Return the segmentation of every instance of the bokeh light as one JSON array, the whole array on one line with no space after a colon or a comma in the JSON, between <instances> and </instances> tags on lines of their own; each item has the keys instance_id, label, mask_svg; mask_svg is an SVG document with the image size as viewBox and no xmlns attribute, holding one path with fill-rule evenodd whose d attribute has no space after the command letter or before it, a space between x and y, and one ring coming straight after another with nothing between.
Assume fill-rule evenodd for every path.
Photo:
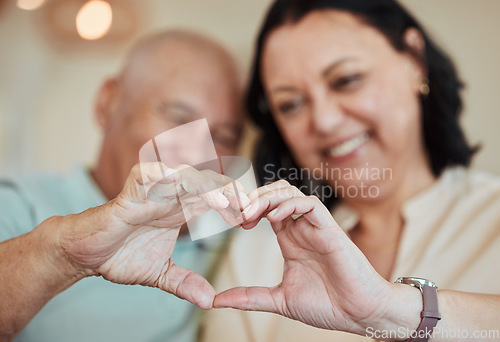
<instances>
[{"instance_id":1,"label":"bokeh light","mask_svg":"<svg viewBox=\"0 0 500 342\"><path fill-rule=\"evenodd\" d=\"M110 5L106 1L98 0L91 0L82 6L77 15L76 20L76 24L78 33L83 39L90 40L95 40L101 38L106 35L110 28L112 23L112 10Z\"/></svg>"},{"instance_id":2,"label":"bokeh light","mask_svg":"<svg viewBox=\"0 0 500 342\"><path fill-rule=\"evenodd\" d=\"M34 10L40 7L44 4L46 0L18 0L17 2L17 6L22 9L27 10Z\"/></svg>"}]
</instances>

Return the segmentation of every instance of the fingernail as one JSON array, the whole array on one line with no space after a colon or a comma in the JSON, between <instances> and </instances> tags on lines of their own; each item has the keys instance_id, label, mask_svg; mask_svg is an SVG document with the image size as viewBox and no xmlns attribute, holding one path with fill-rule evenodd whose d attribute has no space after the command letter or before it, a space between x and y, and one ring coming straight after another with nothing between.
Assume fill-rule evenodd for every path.
<instances>
[{"instance_id":1,"label":"fingernail","mask_svg":"<svg viewBox=\"0 0 500 342\"><path fill-rule=\"evenodd\" d=\"M273 216L277 213L278 209L279 208L275 208L275 209L271 211L268 215L269 216Z\"/></svg>"},{"instance_id":2,"label":"fingernail","mask_svg":"<svg viewBox=\"0 0 500 342\"><path fill-rule=\"evenodd\" d=\"M252 206L252 204L249 205L244 209L242 213L245 214L246 214L251 210Z\"/></svg>"},{"instance_id":3,"label":"fingernail","mask_svg":"<svg viewBox=\"0 0 500 342\"><path fill-rule=\"evenodd\" d=\"M248 197L245 193L241 192L239 194L242 202L251 203L250 199Z\"/></svg>"}]
</instances>

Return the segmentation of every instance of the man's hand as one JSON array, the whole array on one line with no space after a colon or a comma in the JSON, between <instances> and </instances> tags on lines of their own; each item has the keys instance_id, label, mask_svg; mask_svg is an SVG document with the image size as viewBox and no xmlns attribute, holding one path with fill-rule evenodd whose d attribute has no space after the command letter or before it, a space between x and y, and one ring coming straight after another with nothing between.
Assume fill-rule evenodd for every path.
<instances>
[{"instance_id":1,"label":"man's hand","mask_svg":"<svg viewBox=\"0 0 500 342\"><path fill-rule=\"evenodd\" d=\"M187 199L182 202L190 207L184 210L192 217L210 209L216 209L232 225L238 224L232 212L239 212L240 207L250 203L243 191L236 196L232 181L212 171L200 171L184 166L176 170L168 169L163 164L163 169L158 168L158 163L137 165L133 168L121 193L113 200L101 207L93 209L78 215L73 215L63 218L65 229L61 231L60 244L67 258L77 271L86 274L99 275L112 282L123 284L137 284L159 288L187 300L203 309L211 309L215 293L213 287L200 275L174 264L171 257L181 227L190 217L185 218L180 202L180 198Z\"/></svg>"},{"instance_id":2,"label":"man's hand","mask_svg":"<svg viewBox=\"0 0 500 342\"><path fill-rule=\"evenodd\" d=\"M180 229L187 219L212 208L218 211L230 225L237 226L241 221L241 209L250 203L239 184L212 171L199 171L185 166L173 170L157 163L137 165L131 172L123 190L115 199L103 205L78 214L61 217L51 217L26 234L0 243L0 272L2 276L0 284L0 341L9 341L21 331L43 306L55 296L84 277L95 275L119 284L137 284L159 288L191 302L204 309L211 309L215 293L211 285L201 276L174 264L171 257ZM182 198L183 207L179 203Z\"/></svg>"}]
</instances>

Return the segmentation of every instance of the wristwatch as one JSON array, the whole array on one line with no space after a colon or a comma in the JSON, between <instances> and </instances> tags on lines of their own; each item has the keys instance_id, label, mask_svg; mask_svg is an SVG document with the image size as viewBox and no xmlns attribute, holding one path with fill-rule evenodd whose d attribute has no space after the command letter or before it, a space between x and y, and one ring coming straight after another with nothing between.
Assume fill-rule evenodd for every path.
<instances>
[{"instance_id":1,"label":"wristwatch","mask_svg":"<svg viewBox=\"0 0 500 342\"><path fill-rule=\"evenodd\" d=\"M396 280L396 283L406 284L417 288L421 291L423 299L423 310L421 313L422 320L417 329L410 339L406 340L406 342L427 342L432 335L432 331L441 318L438 307L437 286L433 282L426 279L413 277L401 277Z\"/></svg>"}]
</instances>

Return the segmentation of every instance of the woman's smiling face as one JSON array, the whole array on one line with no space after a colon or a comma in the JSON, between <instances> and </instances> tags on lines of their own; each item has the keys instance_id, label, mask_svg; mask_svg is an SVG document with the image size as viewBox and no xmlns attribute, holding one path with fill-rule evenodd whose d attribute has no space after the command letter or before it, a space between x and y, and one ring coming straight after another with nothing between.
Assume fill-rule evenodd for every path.
<instances>
[{"instance_id":1,"label":"woman's smiling face","mask_svg":"<svg viewBox=\"0 0 500 342\"><path fill-rule=\"evenodd\" d=\"M301 167L312 169L321 168L325 173L334 168L353 170L363 168L367 170L391 169L391 178L396 179L414 168L429 170L423 144L420 115L419 85L423 75L422 67L411 54L396 51L383 34L348 12L332 10L313 11L296 23L285 24L272 31L264 44L261 75L268 101L276 123L294 158ZM381 182L368 172L363 179L337 179L337 185L350 186L362 186ZM422 42L417 30L404 34L407 44L417 45ZM334 180L328 179L329 184L334 185ZM386 188L391 186L384 182Z\"/></svg>"}]
</instances>

